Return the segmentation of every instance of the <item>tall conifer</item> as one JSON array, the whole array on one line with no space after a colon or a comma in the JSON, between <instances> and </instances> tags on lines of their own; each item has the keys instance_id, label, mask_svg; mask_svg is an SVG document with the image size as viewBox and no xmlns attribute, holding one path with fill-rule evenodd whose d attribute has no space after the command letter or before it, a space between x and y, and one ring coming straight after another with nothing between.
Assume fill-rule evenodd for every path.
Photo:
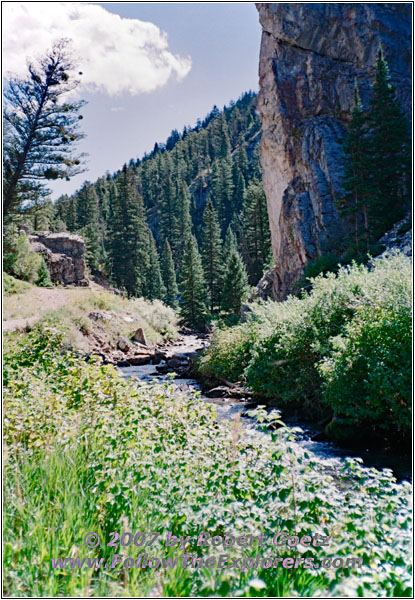
<instances>
[{"instance_id":1,"label":"tall conifer","mask_svg":"<svg viewBox=\"0 0 415 600\"><path fill-rule=\"evenodd\" d=\"M181 276L181 299L180 308L182 323L187 326L199 330L204 330L208 321L208 312L206 303L207 293L202 264L195 237L192 235L188 237Z\"/></svg>"},{"instance_id":2,"label":"tall conifer","mask_svg":"<svg viewBox=\"0 0 415 600\"><path fill-rule=\"evenodd\" d=\"M222 309L226 312L235 314L239 314L242 303L246 295L248 288L248 276L244 264L240 255L234 247L231 251L226 264L224 279L222 301Z\"/></svg>"},{"instance_id":3,"label":"tall conifer","mask_svg":"<svg viewBox=\"0 0 415 600\"><path fill-rule=\"evenodd\" d=\"M218 217L211 200L209 198L204 214L204 225L202 233L202 242L201 253L203 266L208 293L208 304L212 314L220 305L222 285L223 266L222 245Z\"/></svg>"},{"instance_id":4,"label":"tall conifer","mask_svg":"<svg viewBox=\"0 0 415 600\"><path fill-rule=\"evenodd\" d=\"M377 56L375 80L373 85L370 103L369 119L370 137L370 168L372 175L372 200L370 209L374 230L375 237L380 235L402 216L410 191L410 182L411 152L409 140L409 125L396 97L396 88L391 84L389 69L381 47Z\"/></svg>"},{"instance_id":5,"label":"tall conifer","mask_svg":"<svg viewBox=\"0 0 415 600\"><path fill-rule=\"evenodd\" d=\"M161 259L161 273L165 291L163 297L164 303L176 309L177 305L178 289L177 285L173 259L169 241L166 239L163 247Z\"/></svg>"}]
</instances>

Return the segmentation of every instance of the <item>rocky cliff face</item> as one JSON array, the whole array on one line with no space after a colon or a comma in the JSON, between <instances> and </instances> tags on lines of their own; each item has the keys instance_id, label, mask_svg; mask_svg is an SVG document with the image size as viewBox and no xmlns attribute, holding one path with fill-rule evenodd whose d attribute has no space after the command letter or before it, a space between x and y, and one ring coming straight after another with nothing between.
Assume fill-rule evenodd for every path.
<instances>
[{"instance_id":1,"label":"rocky cliff face","mask_svg":"<svg viewBox=\"0 0 415 600\"><path fill-rule=\"evenodd\" d=\"M39 252L44 256L51 276L52 282L66 285L71 284L82 286L88 286L89 282L86 276L85 249L85 243L82 237L73 234L64 233L38 232L28 237L31 246L34 251Z\"/></svg>"},{"instance_id":2,"label":"rocky cliff face","mask_svg":"<svg viewBox=\"0 0 415 600\"><path fill-rule=\"evenodd\" d=\"M299 279L306 264L316 259L326 250L333 252L346 224L340 220L336 210L336 198L341 197L341 167L342 147L353 99L353 85L356 77L363 101L367 107L378 46L382 44L402 106L410 113L411 91L411 4L358 4L322 3L310 4L258 3L259 18L263 29L259 68L260 90L258 106L263 122L261 157L264 187L267 198L275 263L273 293L276 300L285 298L293 283Z\"/></svg>"}]
</instances>

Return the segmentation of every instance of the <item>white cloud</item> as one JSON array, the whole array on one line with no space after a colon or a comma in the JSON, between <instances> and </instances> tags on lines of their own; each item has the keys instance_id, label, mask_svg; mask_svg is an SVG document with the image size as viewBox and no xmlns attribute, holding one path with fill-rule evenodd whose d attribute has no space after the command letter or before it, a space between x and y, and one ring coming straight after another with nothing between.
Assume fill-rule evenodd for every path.
<instances>
[{"instance_id":1,"label":"white cloud","mask_svg":"<svg viewBox=\"0 0 415 600\"><path fill-rule=\"evenodd\" d=\"M99 5L84 3L46 2L4 2L3 7L3 64L5 70L22 76L26 71L26 59L41 55L59 38L71 38L76 56L80 58L79 67L83 74L81 81L84 88L113 95L126 92L135 95L146 92L150 92L166 84L170 77L174 76L180 81L189 73L191 66L191 59L178 56L169 51L167 37L156 25L136 19L124 18L109 12Z\"/></svg>"}]
</instances>

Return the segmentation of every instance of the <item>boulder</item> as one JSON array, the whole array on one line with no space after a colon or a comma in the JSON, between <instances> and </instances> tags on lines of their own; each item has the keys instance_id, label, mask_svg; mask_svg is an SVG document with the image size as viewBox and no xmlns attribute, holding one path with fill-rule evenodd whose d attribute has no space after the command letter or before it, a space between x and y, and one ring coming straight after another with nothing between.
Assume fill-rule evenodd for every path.
<instances>
[{"instance_id":1,"label":"boulder","mask_svg":"<svg viewBox=\"0 0 415 600\"><path fill-rule=\"evenodd\" d=\"M133 340L145 346L147 346L147 342L145 334L142 328L140 326L136 331L133 336Z\"/></svg>"},{"instance_id":2,"label":"boulder","mask_svg":"<svg viewBox=\"0 0 415 600\"><path fill-rule=\"evenodd\" d=\"M118 342L117 345L118 348L123 352L127 352L129 351L131 346L130 345L129 341L124 337L121 337Z\"/></svg>"},{"instance_id":3,"label":"boulder","mask_svg":"<svg viewBox=\"0 0 415 600\"><path fill-rule=\"evenodd\" d=\"M180 359L176 358L172 358L167 361L168 368L169 367L175 369L179 368L182 366L182 362Z\"/></svg>"},{"instance_id":4,"label":"boulder","mask_svg":"<svg viewBox=\"0 0 415 600\"><path fill-rule=\"evenodd\" d=\"M112 319L111 315L98 311L92 311L94 312L89 313L88 317L92 320L97 321L107 321Z\"/></svg>"},{"instance_id":5,"label":"boulder","mask_svg":"<svg viewBox=\"0 0 415 600\"><path fill-rule=\"evenodd\" d=\"M149 364L151 361L151 355L146 354L148 355L140 354L142 355L138 355L128 356L128 362L133 366L139 366Z\"/></svg>"}]
</instances>

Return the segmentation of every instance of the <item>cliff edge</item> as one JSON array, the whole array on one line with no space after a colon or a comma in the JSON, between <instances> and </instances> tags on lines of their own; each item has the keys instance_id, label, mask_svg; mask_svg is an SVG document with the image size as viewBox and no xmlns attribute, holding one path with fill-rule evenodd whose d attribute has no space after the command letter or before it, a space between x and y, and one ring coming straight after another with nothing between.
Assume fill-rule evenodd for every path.
<instances>
[{"instance_id":1,"label":"cliff edge","mask_svg":"<svg viewBox=\"0 0 415 600\"><path fill-rule=\"evenodd\" d=\"M381 43L390 68L391 77L402 106L409 116L411 108L411 5L407 3L367 3L363 4L317 3L311 4L257 3L262 32L259 72L260 89L258 107L262 117L263 127L261 154L264 187L267 198L275 266L273 277L273 296L279 300L284 299L294 283L300 278L306 264L316 259L325 251L336 252L336 242L344 232L346 223L340 219L336 209L336 199L342 196L342 147L353 99L353 80L357 79L364 107L368 104L377 50Z\"/></svg>"}]
</instances>

